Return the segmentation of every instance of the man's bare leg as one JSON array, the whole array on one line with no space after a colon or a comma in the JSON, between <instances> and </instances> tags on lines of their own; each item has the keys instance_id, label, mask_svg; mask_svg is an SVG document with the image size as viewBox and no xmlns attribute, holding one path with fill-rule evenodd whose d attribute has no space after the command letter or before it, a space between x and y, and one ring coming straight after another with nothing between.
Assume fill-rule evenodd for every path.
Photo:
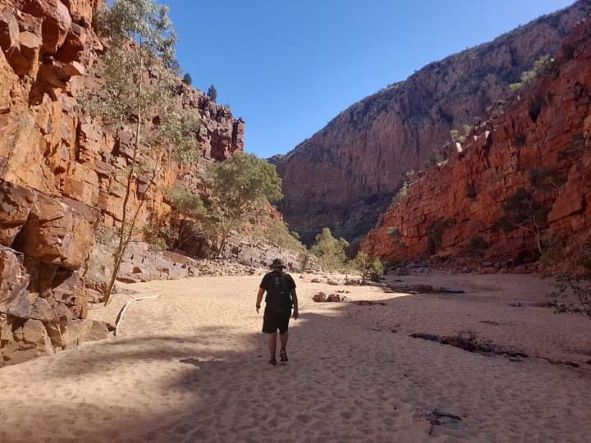
<instances>
[{"instance_id":1,"label":"man's bare leg","mask_svg":"<svg viewBox=\"0 0 591 443\"><path fill-rule=\"evenodd\" d=\"M275 360L276 351L277 343L277 333L275 332L276 333L269 334L269 345L270 357L271 361Z\"/></svg>"},{"instance_id":2,"label":"man's bare leg","mask_svg":"<svg viewBox=\"0 0 591 443\"><path fill-rule=\"evenodd\" d=\"M288 332L286 331L285 333L281 334L280 335L281 348L280 353L280 358L281 362L287 362L288 360L286 351L286 347L288 342Z\"/></svg>"},{"instance_id":3,"label":"man's bare leg","mask_svg":"<svg viewBox=\"0 0 591 443\"><path fill-rule=\"evenodd\" d=\"M286 333L280 334L281 350L286 350L286 348L288 341L288 332L284 332Z\"/></svg>"}]
</instances>

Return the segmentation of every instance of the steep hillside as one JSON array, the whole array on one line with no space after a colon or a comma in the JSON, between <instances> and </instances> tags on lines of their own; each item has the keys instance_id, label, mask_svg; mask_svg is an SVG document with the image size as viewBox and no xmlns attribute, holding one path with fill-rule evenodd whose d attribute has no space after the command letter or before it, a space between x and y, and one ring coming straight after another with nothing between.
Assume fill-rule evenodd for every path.
<instances>
[{"instance_id":1,"label":"steep hillside","mask_svg":"<svg viewBox=\"0 0 591 443\"><path fill-rule=\"evenodd\" d=\"M417 178L406 192L383 216L377 227L371 231L362 244L362 248L369 253L394 261L436 255L443 259L451 259L465 267L493 270L536 262L541 255L543 265L573 269L581 255L591 252L591 23L588 18L563 45L554 63L548 63L547 73L523 88L505 113L479 126L446 164L434 167Z\"/></svg>"},{"instance_id":2,"label":"steep hillside","mask_svg":"<svg viewBox=\"0 0 591 443\"><path fill-rule=\"evenodd\" d=\"M280 208L291 228L298 231L307 242L324 226L330 227L338 234L352 240L367 232L375 223L379 214L385 209L400 186L406 172L420 168L435 149L439 149L449 138L450 130L476 124L490 106L509 97L509 84L519 81L521 73L529 69L535 61L557 50L560 43L589 9L589 1L580 1L568 9L539 19L491 42L463 52L427 66L403 82L392 85L352 106L340 114L323 129L301 144L283 158L275 159L284 182L285 198Z\"/></svg>"},{"instance_id":3,"label":"steep hillside","mask_svg":"<svg viewBox=\"0 0 591 443\"><path fill-rule=\"evenodd\" d=\"M104 48L92 26L94 11L99 1L92 0L0 0L0 363L13 362L73 345L87 336L96 337L104 333L104 326L85 320L89 294L85 286L85 271L88 257L95 243L95 230L98 225L115 226L121 221L126 176L131 154L131 131L125 128L113 133L83 112L79 99L83 92L98 81L89 71ZM233 118L229 109L212 102L203 94L182 84L179 79L178 86L185 107L200 115L199 132L194 135L200 143L201 157L207 161L222 160L243 149L244 122ZM171 211L163 192L196 165L183 168L171 159L155 185L146 193L147 178L139 174L133 180L130 211L134 211L143 199L146 203L140 214L137 227L139 232L153 219L163 217ZM143 162L153 161L151 150L145 145L140 152ZM148 120L156 127L159 117L155 115Z\"/></svg>"}]
</instances>

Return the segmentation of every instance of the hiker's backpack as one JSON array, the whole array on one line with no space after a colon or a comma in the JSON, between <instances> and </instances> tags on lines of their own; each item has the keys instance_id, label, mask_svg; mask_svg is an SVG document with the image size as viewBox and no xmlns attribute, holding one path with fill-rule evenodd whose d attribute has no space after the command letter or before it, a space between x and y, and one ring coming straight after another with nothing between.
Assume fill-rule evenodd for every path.
<instances>
[{"instance_id":1,"label":"hiker's backpack","mask_svg":"<svg viewBox=\"0 0 591 443\"><path fill-rule=\"evenodd\" d=\"M287 274L281 274L277 272L273 272L269 274L267 285L267 291L266 302L269 307L280 308L291 308L292 304L291 296L291 292L294 286L292 278Z\"/></svg>"}]
</instances>

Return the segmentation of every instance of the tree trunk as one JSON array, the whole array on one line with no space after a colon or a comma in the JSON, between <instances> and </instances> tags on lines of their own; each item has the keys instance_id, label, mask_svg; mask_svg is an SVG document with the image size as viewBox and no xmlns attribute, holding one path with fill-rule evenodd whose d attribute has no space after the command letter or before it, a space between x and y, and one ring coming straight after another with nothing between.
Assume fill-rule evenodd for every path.
<instances>
[{"instance_id":1,"label":"tree trunk","mask_svg":"<svg viewBox=\"0 0 591 443\"><path fill-rule=\"evenodd\" d=\"M111 295L124 254L128 244L125 240L126 235L127 207L129 202L137 158L140 144L141 130L142 108L141 98L143 90L143 64L142 43L140 39L138 47L140 61L138 75L137 104L137 120L135 132L133 154L129 172L128 174L125 194L122 211L122 220L119 232L119 243L114 255L113 270L108 284L104 293L104 305L107 306L110 300ZM130 234L133 230L134 221L130 229Z\"/></svg>"}]
</instances>

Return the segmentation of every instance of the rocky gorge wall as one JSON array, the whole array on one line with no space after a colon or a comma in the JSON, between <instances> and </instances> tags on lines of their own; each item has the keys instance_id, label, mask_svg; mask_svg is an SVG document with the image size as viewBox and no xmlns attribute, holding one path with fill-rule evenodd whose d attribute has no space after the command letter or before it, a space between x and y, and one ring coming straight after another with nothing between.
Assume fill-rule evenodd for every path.
<instances>
[{"instance_id":1,"label":"rocky gorge wall","mask_svg":"<svg viewBox=\"0 0 591 443\"><path fill-rule=\"evenodd\" d=\"M537 59L555 52L578 21L588 13L589 1L579 1L570 8L537 20L495 40L426 66L403 82L395 84L355 104L340 114L323 129L302 143L287 155L274 160L283 179L285 196L280 208L291 229L296 231L309 243L323 227L329 227L337 234L351 240L362 236L374 226L379 214L385 210L402 183L407 172L421 168L434 150L438 149L449 140L449 132L453 129L463 130L465 124L473 126L495 102L509 98L509 84L519 81L522 72L528 70Z\"/></svg>"},{"instance_id":2,"label":"rocky gorge wall","mask_svg":"<svg viewBox=\"0 0 591 443\"><path fill-rule=\"evenodd\" d=\"M90 72L92 65L103 50L103 44L92 28L93 16L98 0L0 0L0 366L67 347L87 338L102 336L106 331L106 326L86 320L89 291L85 283L86 262L95 244L95 231L98 226L116 226L121 219L127 169L131 153L131 132L124 129L114 133L87 116L78 102L82 92L97 81ZM223 160L244 147L244 122L233 118L229 109L214 103L202 93L184 85L179 81L179 91L186 107L194 108L200 119L198 138L202 158L209 161ZM129 210L133 212L142 199L147 200L138 220L138 230L171 212L163 191L187 175L187 170L171 160L153 188L145 193L147 179L139 175L134 180ZM139 154L150 162L150 151L146 148Z\"/></svg>"},{"instance_id":3,"label":"rocky gorge wall","mask_svg":"<svg viewBox=\"0 0 591 443\"><path fill-rule=\"evenodd\" d=\"M551 260L543 265L572 270L585 247L591 248L591 23L588 18L563 45L548 73L520 91L505 113L479 126L448 162L424 172L411 185L406 194L390 207L362 244L362 249L371 254L393 261L427 257L434 253L441 258L450 258L465 267L492 271L534 262L540 257L535 226L527 222L516 224L505 230L499 223L507 214L507 202L522 189L531 195L532 204L521 207L527 219L534 213L542 214L538 221L543 257ZM542 263L538 262L528 268L535 270Z\"/></svg>"}]
</instances>

